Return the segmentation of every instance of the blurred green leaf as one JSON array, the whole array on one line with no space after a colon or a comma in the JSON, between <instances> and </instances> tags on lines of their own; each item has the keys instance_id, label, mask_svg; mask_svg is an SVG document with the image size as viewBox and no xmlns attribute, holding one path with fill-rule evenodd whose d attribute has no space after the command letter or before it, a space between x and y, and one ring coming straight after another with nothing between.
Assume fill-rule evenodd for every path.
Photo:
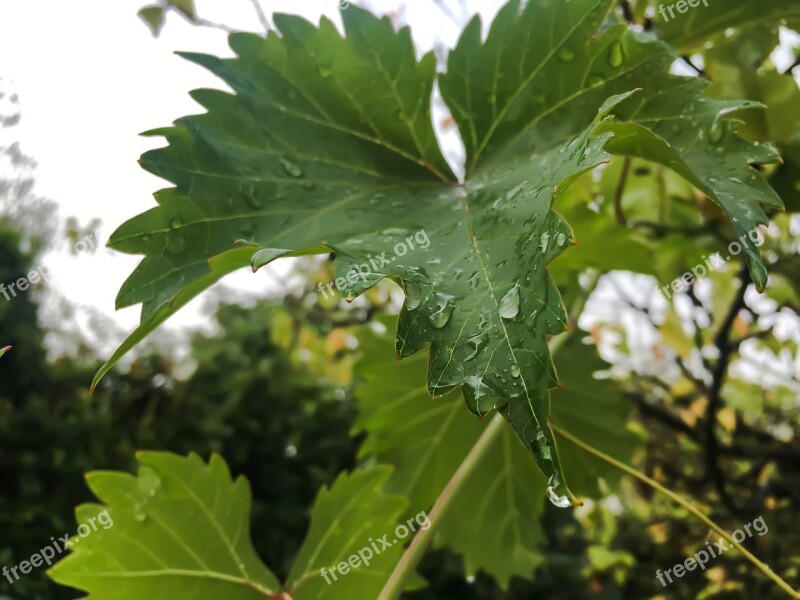
<instances>
[{"instance_id":1,"label":"blurred green leaf","mask_svg":"<svg viewBox=\"0 0 800 600\"><path fill-rule=\"evenodd\" d=\"M163 28L165 21L165 15L163 7L159 6L148 6L141 9L138 14L146 23L154 36L158 36Z\"/></svg>"}]
</instances>

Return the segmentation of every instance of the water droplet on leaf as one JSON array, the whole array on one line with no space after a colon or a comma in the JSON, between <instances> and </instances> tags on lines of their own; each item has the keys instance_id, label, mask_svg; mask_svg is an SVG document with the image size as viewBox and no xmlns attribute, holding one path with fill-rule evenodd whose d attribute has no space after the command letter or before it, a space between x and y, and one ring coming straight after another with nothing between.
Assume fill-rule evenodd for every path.
<instances>
[{"instance_id":1,"label":"water droplet on leaf","mask_svg":"<svg viewBox=\"0 0 800 600\"><path fill-rule=\"evenodd\" d=\"M454 309L454 306L452 302L452 297L444 294L437 294L439 309L428 317L434 328L439 329L443 328L449 321Z\"/></svg>"},{"instance_id":2,"label":"water droplet on leaf","mask_svg":"<svg viewBox=\"0 0 800 600\"><path fill-rule=\"evenodd\" d=\"M710 143L715 145L718 144L723 140L726 128L725 121L720 118L716 118L709 128L709 139Z\"/></svg>"},{"instance_id":3,"label":"water droplet on leaf","mask_svg":"<svg viewBox=\"0 0 800 600\"><path fill-rule=\"evenodd\" d=\"M405 308L409 310L415 310L421 303L421 290L418 284L411 281L406 281L404 285L406 299L405 304Z\"/></svg>"},{"instance_id":4,"label":"water droplet on leaf","mask_svg":"<svg viewBox=\"0 0 800 600\"><path fill-rule=\"evenodd\" d=\"M558 54L558 58L564 62L568 62L572 61L575 57L575 52L568 46L564 46L559 50Z\"/></svg>"},{"instance_id":5,"label":"water droplet on leaf","mask_svg":"<svg viewBox=\"0 0 800 600\"><path fill-rule=\"evenodd\" d=\"M500 301L499 310L500 316L505 319L513 319L519 314L520 306L520 296L519 285L517 284L506 293Z\"/></svg>"},{"instance_id":6,"label":"water droplet on leaf","mask_svg":"<svg viewBox=\"0 0 800 600\"><path fill-rule=\"evenodd\" d=\"M285 158L281 158L281 164L286 173L292 177L297 178L303 177L304 173L301 168L292 162Z\"/></svg>"}]
</instances>

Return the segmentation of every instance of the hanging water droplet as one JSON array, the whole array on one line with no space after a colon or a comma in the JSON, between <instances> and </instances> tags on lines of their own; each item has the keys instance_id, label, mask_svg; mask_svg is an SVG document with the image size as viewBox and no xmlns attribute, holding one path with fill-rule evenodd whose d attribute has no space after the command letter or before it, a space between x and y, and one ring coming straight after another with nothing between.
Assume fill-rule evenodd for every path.
<instances>
[{"instance_id":1,"label":"hanging water droplet","mask_svg":"<svg viewBox=\"0 0 800 600\"><path fill-rule=\"evenodd\" d=\"M507 319L514 319L519 314L520 306L520 297L519 284L517 284L507 292L500 301L499 308L499 313L502 318Z\"/></svg>"},{"instance_id":2,"label":"hanging water droplet","mask_svg":"<svg viewBox=\"0 0 800 600\"><path fill-rule=\"evenodd\" d=\"M573 505L569 498L565 495L559 496L551 484L547 489L548 497L549 501L555 506L561 508L567 508Z\"/></svg>"},{"instance_id":3,"label":"hanging water droplet","mask_svg":"<svg viewBox=\"0 0 800 600\"><path fill-rule=\"evenodd\" d=\"M435 329L442 329L449 321L454 309L454 305L452 302L452 297L441 293L437 295L439 309L430 315L429 320Z\"/></svg>"},{"instance_id":4,"label":"hanging water droplet","mask_svg":"<svg viewBox=\"0 0 800 600\"><path fill-rule=\"evenodd\" d=\"M281 158L281 164L286 173L292 177L297 178L303 177L304 173L301 168L289 160L285 158Z\"/></svg>"},{"instance_id":5,"label":"hanging water droplet","mask_svg":"<svg viewBox=\"0 0 800 600\"><path fill-rule=\"evenodd\" d=\"M613 68L617 68L621 67L624 62L625 57L624 52L621 41L616 41L611 45L608 56L608 61L609 65Z\"/></svg>"}]
</instances>

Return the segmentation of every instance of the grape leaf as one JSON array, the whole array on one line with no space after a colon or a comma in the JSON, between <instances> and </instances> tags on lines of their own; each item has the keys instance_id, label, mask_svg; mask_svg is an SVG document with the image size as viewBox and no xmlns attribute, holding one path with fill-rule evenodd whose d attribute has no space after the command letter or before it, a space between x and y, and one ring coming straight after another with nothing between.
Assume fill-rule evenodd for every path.
<instances>
[{"instance_id":1,"label":"grape leaf","mask_svg":"<svg viewBox=\"0 0 800 600\"><path fill-rule=\"evenodd\" d=\"M362 355L355 369L359 383L356 393L359 415L354 431L367 433L359 454L395 466L395 472L387 484L387 490L409 498L413 507L432 505L483 432L488 423L475 421L462 408L463 396L456 390L432 402L422 382L428 364L421 353L401 362L390 359L390 335L366 331L359 336ZM467 576L482 569L493 576L505 590L512 575L527 577L542 560L545 537L539 522L548 483L536 467L536 463L507 427L492 443L466 481L440 525L438 544L450 544L464 555ZM567 375L564 388L554 392L553 421L621 461L630 461L639 441L624 428L631 406L611 384L593 378L594 372L607 368L592 347L578 343L566 343L555 356L556 366ZM613 484L619 473L566 445L561 445L562 458L576 493L599 498L598 479L602 477ZM407 384L413 380L421 383L415 387ZM413 429L413 440L406 434Z\"/></svg>"},{"instance_id":2,"label":"grape leaf","mask_svg":"<svg viewBox=\"0 0 800 600\"><path fill-rule=\"evenodd\" d=\"M322 568L331 568L369 545L369 538L392 532L408 501L400 496L384 494L381 489L392 470L384 466L361 470L340 476L330 489L321 489L313 509L309 532L285 586L261 563L252 546L248 532L251 502L249 483L242 478L232 481L227 466L219 456L213 456L207 465L197 456L182 457L166 453L145 452L137 455L141 466L138 476L117 472L92 472L86 477L90 487L103 504L88 504L77 507L77 521L91 530L85 537L75 536L70 542L72 551L48 572L56 582L86 591L93 597L139 600L146 597L207 599L230 598L234 600L284 598L283 589L295 600L338 600L347 598L376 596L389 576L404 546L400 543L375 556L369 565L362 564L348 572L346 586L331 579L330 586L320 573Z\"/></svg>"},{"instance_id":3,"label":"grape leaf","mask_svg":"<svg viewBox=\"0 0 800 600\"><path fill-rule=\"evenodd\" d=\"M89 487L105 506L94 504L80 506L76 512L79 523L87 523L106 509L113 525L107 528L100 528L72 545L70 554L49 571L55 582L79 588L97 596L118 598L171 597L215 598L232 596L238 598L263 598L281 589L278 580L261 562L253 550L248 531L251 501L249 485L243 478L233 482L224 461L215 455L207 466L196 454L185 458L163 453L139 453L138 458L141 467L137 477L121 472L93 472L86 477Z\"/></svg>"},{"instance_id":4,"label":"grape leaf","mask_svg":"<svg viewBox=\"0 0 800 600\"><path fill-rule=\"evenodd\" d=\"M209 112L179 120L175 126L152 133L166 136L169 146L144 154L142 166L177 186L157 193L158 206L122 225L110 239L114 249L146 256L119 292L118 306L142 303L142 324L133 339L148 333L188 287L195 293L214 282L208 262L242 242L255 269L286 253L336 251L337 288L352 299L386 276L402 284L407 298L399 319L396 348L402 358L430 346L427 388L436 396L460 385L471 411L481 416L500 409L524 441L559 494L569 494L547 422L549 391L558 381L547 347L547 336L564 330L565 309L545 268L571 241L572 230L552 208L557 196L582 174L609 160L612 153L641 157L669 166L718 202L731 216L738 234L767 221L760 202L779 207L781 202L750 163L776 160L772 150L740 139L725 115L756 103L711 101L703 96L703 82L668 74L675 52L654 38L616 26L596 34L613 6L613 0L529 1L523 10L515 0L501 9L484 43L478 18L469 23L438 82L461 132L467 150L466 181L457 181L439 149L430 116L430 97L436 78L434 57L430 54L417 61L409 32L354 6L342 12L346 37L324 18L318 28L297 17L278 15L274 20L281 34L230 36L236 59L185 55L220 76L235 92L200 90L192 95ZM744 244L755 283L763 287L767 273L756 249L748 239ZM99 377L119 358L119 351L100 372Z\"/></svg>"}]
</instances>

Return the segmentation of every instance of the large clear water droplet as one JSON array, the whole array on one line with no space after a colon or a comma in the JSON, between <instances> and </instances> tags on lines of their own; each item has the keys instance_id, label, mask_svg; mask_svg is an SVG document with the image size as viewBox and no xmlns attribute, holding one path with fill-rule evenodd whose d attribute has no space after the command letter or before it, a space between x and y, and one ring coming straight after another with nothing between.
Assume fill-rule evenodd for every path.
<instances>
[{"instance_id":1,"label":"large clear water droplet","mask_svg":"<svg viewBox=\"0 0 800 600\"><path fill-rule=\"evenodd\" d=\"M443 328L449 321L454 309L454 305L452 301L452 297L444 294L437 294L438 298L438 303L439 309L429 316L429 320L434 328L439 329Z\"/></svg>"},{"instance_id":2,"label":"large clear water droplet","mask_svg":"<svg viewBox=\"0 0 800 600\"><path fill-rule=\"evenodd\" d=\"M500 301L499 310L500 316L505 319L514 319L519 314L520 306L520 289L518 283L506 293Z\"/></svg>"},{"instance_id":3,"label":"large clear water droplet","mask_svg":"<svg viewBox=\"0 0 800 600\"><path fill-rule=\"evenodd\" d=\"M521 373L519 366L516 363L512 365L510 369L510 373L513 378L519 378Z\"/></svg>"},{"instance_id":4,"label":"large clear water droplet","mask_svg":"<svg viewBox=\"0 0 800 600\"><path fill-rule=\"evenodd\" d=\"M418 284L407 280L404 285L406 298L405 303L405 308L409 310L414 310L420 306L422 298L421 295L421 290Z\"/></svg>"}]
</instances>

